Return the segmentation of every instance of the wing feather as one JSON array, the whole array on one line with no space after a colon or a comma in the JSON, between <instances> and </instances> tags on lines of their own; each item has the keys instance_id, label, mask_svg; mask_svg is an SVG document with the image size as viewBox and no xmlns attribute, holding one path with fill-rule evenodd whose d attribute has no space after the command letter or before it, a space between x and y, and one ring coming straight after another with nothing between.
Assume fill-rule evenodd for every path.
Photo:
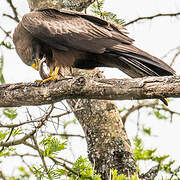
<instances>
[{"instance_id":1,"label":"wing feather","mask_svg":"<svg viewBox=\"0 0 180 180\"><path fill-rule=\"evenodd\" d=\"M101 53L110 47L114 46L120 43L129 43L129 44L133 41L125 35L112 25L108 25L108 23L95 17L90 16L78 13L71 14L54 10L48 9L44 10L32 12L25 15L22 20L23 27L28 31L35 37L46 43L51 46L58 49L62 49L62 46L65 46L67 48L74 48L80 50L88 51L94 53ZM109 43L104 43L106 41ZM91 22L90 20L95 21Z\"/></svg>"}]
</instances>

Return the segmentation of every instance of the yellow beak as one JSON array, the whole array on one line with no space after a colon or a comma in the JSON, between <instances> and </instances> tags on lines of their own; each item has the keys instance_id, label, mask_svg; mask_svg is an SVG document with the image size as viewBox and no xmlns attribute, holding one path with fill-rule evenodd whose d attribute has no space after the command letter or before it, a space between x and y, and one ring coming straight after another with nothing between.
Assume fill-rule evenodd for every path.
<instances>
[{"instance_id":1,"label":"yellow beak","mask_svg":"<svg viewBox=\"0 0 180 180\"><path fill-rule=\"evenodd\" d=\"M31 65L35 70L39 71L39 60L40 59L36 58L35 63Z\"/></svg>"}]
</instances>

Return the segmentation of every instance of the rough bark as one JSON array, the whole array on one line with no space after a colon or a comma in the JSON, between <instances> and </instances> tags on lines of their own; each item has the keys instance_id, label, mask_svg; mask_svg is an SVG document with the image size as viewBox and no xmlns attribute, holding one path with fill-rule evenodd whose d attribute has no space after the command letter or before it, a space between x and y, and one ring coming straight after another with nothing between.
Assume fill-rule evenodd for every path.
<instances>
[{"instance_id":1,"label":"rough bark","mask_svg":"<svg viewBox=\"0 0 180 180\"><path fill-rule=\"evenodd\" d=\"M60 80L56 82L54 81L47 83L43 84L35 83L24 83L10 84L0 85L0 107L11 107L48 104L54 103L66 99L76 99L78 98L85 99L87 100L82 100L84 105L88 104L89 107L89 102L94 102L89 99L112 100L123 100L142 99L155 98L176 97L180 97L180 76L151 77L140 78L132 79L111 79L97 78L97 73L95 78L90 77L80 76ZM100 107L104 107L104 101L101 106ZM109 101L106 102L109 104Z\"/></svg>"},{"instance_id":2,"label":"rough bark","mask_svg":"<svg viewBox=\"0 0 180 180\"><path fill-rule=\"evenodd\" d=\"M82 110L75 114L78 120L82 126L84 130L86 137L88 148L89 157L91 161L95 166L96 171L101 174L102 179L109 179L110 169L118 169L119 172L130 176L136 172L136 167L135 162L132 155L131 150L127 136L124 128L119 117L118 109L113 102L109 101L102 101L87 99L81 99L77 100L67 100L71 108L74 109L78 106L78 107L82 107ZM77 10L81 10L86 7L95 0L61 0L57 1L41 0L28 0L31 10L45 8L49 7L60 8L64 8ZM93 71L90 73L84 73L90 77L102 77L99 71ZM78 76L84 74L78 71ZM71 91L72 95L74 93L73 88Z\"/></svg>"},{"instance_id":3,"label":"rough bark","mask_svg":"<svg viewBox=\"0 0 180 180\"><path fill-rule=\"evenodd\" d=\"M28 0L29 6L31 11L34 10L46 8L54 8L58 9L63 8L72 10L81 11L86 8L96 0Z\"/></svg>"}]
</instances>

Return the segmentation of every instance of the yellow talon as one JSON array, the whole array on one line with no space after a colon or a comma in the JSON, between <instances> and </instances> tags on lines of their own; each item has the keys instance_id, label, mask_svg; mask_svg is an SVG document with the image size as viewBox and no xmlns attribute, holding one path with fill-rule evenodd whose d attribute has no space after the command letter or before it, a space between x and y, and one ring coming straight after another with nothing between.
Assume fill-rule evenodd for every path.
<instances>
[{"instance_id":1,"label":"yellow talon","mask_svg":"<svg viewBox=\"0 0 180 180\"><path fill-rule=\"evenodd\" d=\"M39 71L39 63L40 65L38 57L36 57L35 63L31 65L35 70Z\"/></svg>"},{"instance_id":2,"label":"yellow talon","mask_svg":"<svg viewBox=\"0 0 180 180\"><path fill-rule=\"evenodd\" d=\"M48 73L49 78L42 80L36 80L36 82L41 82L46 83L48 81L56 79L58 80L59 79L59 75L58 75L60 67L59 69L59 67L55 67L55 68L54 72L51 68L49 73L49 75Z\"/></svg>"}]
</instances>

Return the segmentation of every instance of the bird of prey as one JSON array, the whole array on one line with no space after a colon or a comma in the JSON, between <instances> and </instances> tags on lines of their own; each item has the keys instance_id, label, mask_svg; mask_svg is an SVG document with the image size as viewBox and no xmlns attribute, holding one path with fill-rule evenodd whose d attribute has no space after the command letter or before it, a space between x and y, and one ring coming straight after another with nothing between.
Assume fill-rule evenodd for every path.
<instances>
[{"instance_id":1,"label":"bird of prey","mask_svg":"<svg viewBox=\"0 0 180 180\"><path fill-rule=\"evenodd\" d=\"M113 67L118 68L131 77L136 78L136 77L153 76L167 76L175 74L174 70L161 60L141 50L133 45L133 39L129 38L125 30L122 26L111 23L94 16L72 11L51 9L41 9L43 10L34 11L24 15L21 22L19 23L14 32L13 40L18 54L24 63L38 70L39 68L39 61L45 57L46 63L50 70L50 76L55 76L60 72L61 68L71 67L83 69L92 69L96 67Z\"/></svg>"}]
</instances>

